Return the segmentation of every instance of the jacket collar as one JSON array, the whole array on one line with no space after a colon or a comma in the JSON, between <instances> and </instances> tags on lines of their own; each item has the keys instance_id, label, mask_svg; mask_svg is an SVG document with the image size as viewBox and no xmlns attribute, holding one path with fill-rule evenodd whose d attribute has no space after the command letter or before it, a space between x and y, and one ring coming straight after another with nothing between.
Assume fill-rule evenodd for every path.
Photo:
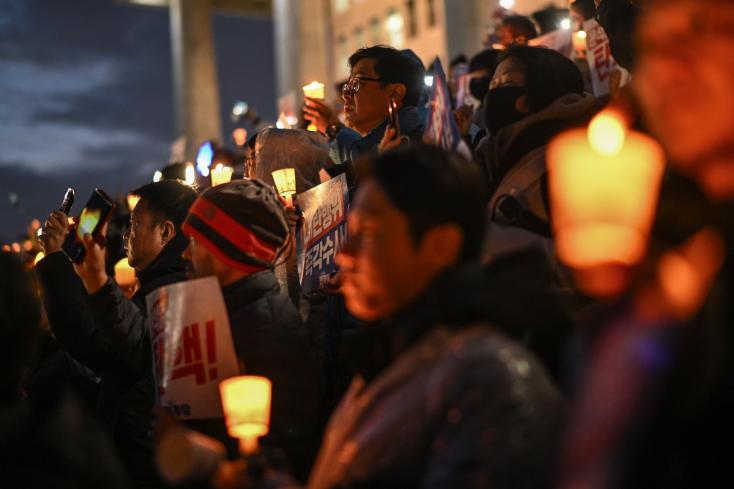
<instances>
[{"instance_id":1,"label":"jacket collar","mask_svg":"<svg viewBox=\"0 0 734 489\"><path fill-rule=\"evenodd\" d=\"M377 147L383 137L388 124L388 117L383 122L362 138L351 143L350 147L350 151L352 159ZM415 106L403 106L398 111L398 116L400 123L400 131L402 135L410 136L418 132L422 132L424 124L419 112Z\"/></svg>"},{"instance_id":2,"label":"jacket collar","mask_svg":"<svg viewBox=\"0 0 734 489\"><path fill-rule=\"evenodd\" d=\"M231 284L226 285L222 289L224 299L227 310L232 311L240 306L253 303L269 293L279 291L279 286L273 270L265 270L247 276Z\"/></svg>"},{"instance_id":3,"label":"jacket collar","mask_svg":"<svg viewBox=\"0 0 734 489\"><path fill-rule=\"evenodd\" d=\"M136 274L141 286L141 290L163 276L176 273L186 273L186 260L181 256L188 245L189 241L183 234L179 232L166 244L158 255L146 269Z\"/></svg>"}]
</instances>

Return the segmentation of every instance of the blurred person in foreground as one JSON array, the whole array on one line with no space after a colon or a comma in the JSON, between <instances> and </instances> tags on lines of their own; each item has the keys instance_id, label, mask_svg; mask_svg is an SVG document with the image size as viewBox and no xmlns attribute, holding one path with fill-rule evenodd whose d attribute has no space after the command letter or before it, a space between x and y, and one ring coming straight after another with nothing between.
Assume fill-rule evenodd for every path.
<instances>
[{"instance_id":1,"label":"blurred person in foreground","mask_svg":"<svg viewBox=\"0 0 734 489\"><path fill-rule=\"evenodd\" d=\"M139 287L130 300L107 273L105 265L106 249L90 235L85 236L86 256L80 264L73 265L60 248L69 229L68 217L61 211L52 212L46 222L42 239L46 256L37 266L51 329L58 340L74 358L101 378L97 415L105 424L112 435L119 455L130 476L140 488L158 483L154 467L151 435L154 395L152 352L147 320L146 295L159 287L186 280L186 264L181 255L188 243L179 228L196 196L196 190L180 181L164 180L142 186L131 193L141 198L131 214L131 225L126 236L128 261L136 271Z\"/></svg>"},{"instance_id":2,"label":"blurred person in foreground","mask_svg":"<svg viewBox=\"0 0 734 489\"><path fill-rule=\"evenodd\" d=\"M121 466L105 433L84 410L80 401L69 391L51 394L47 391L40 397L28 398L21 386L37 347L40 335L41 307L34 281L15 255L3 252L0 256L0 323L0 443L0 486L7 488L28 488L37 489L53 487L95 489L102 487L123 489L129 487L129 481Z\"/></svg>"},{"instance_id":3,"label":"blurred person in foreground","mask_svg":"<svg viewBox=\"0 0 734 489\"><path fill-rule=\"evenodd\" d=\"M732 439L734 432L734 220L734 130L729 122L734 104L734 30L734 4L726 0L648 0L638 22L634 87L645 123L666 149L671 164L663 183L650 249L640 274L625 293L625 298L590 341L585 370L564 453L562 487L662 487L671 488L716 487L734 478ZM643 273L652 265L654 273Z\"/></svg>"},{"instance_id":4,"label":"blurred person in foreground","mask_svg":"<svg viewBox=\"0 0 734 489\"><path fill-rule=\"evenodd\" d=\"M261 442L265 449L284 449L297 477L303 480L308 473L317 449L324 416L320 413L321 385L318 373L317 352L310 335L288 295L281 292L274 269L292 250L292 240L286 211L276 192L262 181L253 179L235 181L208 189L194 202L182 228L190 242L184 254L190 261L195 277L215 276L219 281L229 317L235 351L247 374L267 377L272 383L272 410L270 432ZM223 420L217 420L218 424L187 422L190 426L233 446L235 454L238 442L230 443Z\"/></svg>"}]
</instances>

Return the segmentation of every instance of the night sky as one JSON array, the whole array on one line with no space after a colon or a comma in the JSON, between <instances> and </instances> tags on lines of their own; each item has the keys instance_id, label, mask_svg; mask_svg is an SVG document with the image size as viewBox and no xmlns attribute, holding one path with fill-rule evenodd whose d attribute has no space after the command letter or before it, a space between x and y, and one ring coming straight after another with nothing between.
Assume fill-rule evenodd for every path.
<instances>
[{"instance_id":1,"label":"night sky","mask_svg":"<svg viewBox=\"0 0 734 489\"><path fill-rule=\"evenodd\" d=\"M59 206L66 188L72 186L78 191L75 212L79 211L94 187L100 187L114 195L151 181L153 172L167 163L171 144L176 136L174 129L169 17L166 9L123 4L110 0L0 0L0 223L0 242L5 243L16 237L35 216L43 221L50 210ZM275 84L272 21L216 14L213 18L224 138L233 128L228 115L234 100L241 99L251 102L265 117L273 118L275 110ZM13 191L20 196L20 208L12 207L8 196Z\"/></svg>"}]
</instances>

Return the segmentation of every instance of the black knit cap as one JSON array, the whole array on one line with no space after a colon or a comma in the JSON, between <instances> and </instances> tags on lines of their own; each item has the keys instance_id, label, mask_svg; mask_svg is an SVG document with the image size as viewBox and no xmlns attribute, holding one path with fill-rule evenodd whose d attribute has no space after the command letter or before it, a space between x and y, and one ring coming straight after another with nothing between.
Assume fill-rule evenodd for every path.
<instances>
[{"instance_id":1,"label":"black knit cap","mask_svg":"<svg viewBox=\"0 0 734 489\"><path fill-rule=\"evenodd\" d=\"M186 235L193 236L223 262L235 268L248 271L254 271L273 267L281 249L288 243L290 230L285 210L278 195L273 188L259 180L250 179L234 181L213 187L201 194L193 204L182 229Z\"/></svg>"}]
</instances>

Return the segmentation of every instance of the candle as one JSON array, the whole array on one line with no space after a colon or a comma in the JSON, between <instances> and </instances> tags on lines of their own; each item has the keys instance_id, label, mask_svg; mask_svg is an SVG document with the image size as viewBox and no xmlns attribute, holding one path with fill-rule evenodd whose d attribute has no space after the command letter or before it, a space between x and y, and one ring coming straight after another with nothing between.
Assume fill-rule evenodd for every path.
<instances>
[{"instance_id":1,"label":"candle","mask_svg":"<svg viewBox=\"0 0 734 489\"><path fill-rule=\"evenodd\" d=\"M587 48L587 44L586 40L587 38L587 34L584 30L580 30L573 34L573 46L575 51L577 55L581 55L585 56Z\"/></svg>"},{"instance_id":2,"label":"candle","mask_svg":"<svg viewBox=\"0 0 734 489\"><path fill-rule=\"evenodd\" d=\"M219 163L215 167L211 172L211 176L212 186L214 186L222 184L227 183L231 180L233 172L233 168Z\"/></svg>"},{"instance_id":3,"label":"candle","mask_svg":"<svg viewBox=\"0 0 734 489\"><path fill-rule=\"evenodd\" d=\"M628 266L637 264L644 256L653 219L664 165L664 153L655 141L641 133L627 132L622 118L611 111L604 111L593 119L587 130L579 129L563 133L551 142L547 151L549 185L557 254L562 261L573 268L584 269L612 263Z\"/></svg>"},{"instance_id":4,"label":"candle","mask_svg":"<svg viewBox=\"0 0 734 489\"><path fill-rule=\"evenodd\" d=\"M319 99L323 100L325 98L324 91L324 84L313 80L310 84L303 86L303 91L305 96L310 98Z\"/></svg>"},{"instance_id":5,"label":"candle","mask_svg":"<svg viewBox=\"0 0 734 489\"><path fill-rule=\"evenodd\" d=\"M278 193L284 198L289 206L292 205L292 197L296 192L296 185L295 168L285 168L271 172Z\"/></svg>"},{"instance_id":6,"label":"candle","mask_svg":"<svg viewBox=\"0 0 734 489\"><path fill-rule=\"evenodd\" d=\"M134 285L136 281L135 269L130 266L127 258L123 258L116 263L114 267L114 278L117 283L120 287L126 287Z\"/></svg>"},{"instance_id":7,"label":"candle","mask_svg":"<svg viewBox=\"0 0 734 489\"><path fill-rule=\"evenodd\" d=\"M256 376L239 376L222 381L219 385L224 414L229 435L240 439L240 446L243 453L252 453L257 449L257 438L269 432L271 397L271 383L267 378Z\"/></svg>"},{"instance_id":8,"label":"candle","mask_svg":"<svg viewBox=\"0 0 734 489\"><path fill-rule=\"evenodd\" d=\"M130 194L127 195L127 203L129 211L133 212L132 211L140 200L140 196L136 195L130 193Z\"/></svg>"}]
</instances>

